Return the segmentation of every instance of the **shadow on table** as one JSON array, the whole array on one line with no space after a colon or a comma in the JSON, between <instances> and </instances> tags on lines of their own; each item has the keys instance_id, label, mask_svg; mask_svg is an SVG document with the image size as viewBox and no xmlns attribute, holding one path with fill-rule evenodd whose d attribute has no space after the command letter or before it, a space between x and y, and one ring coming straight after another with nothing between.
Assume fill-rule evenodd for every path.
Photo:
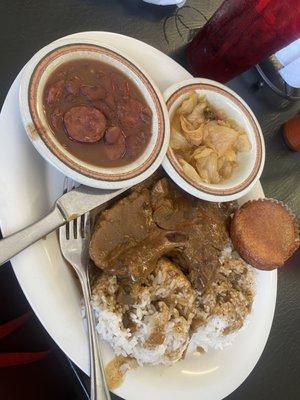
<instances>
[{"instance_id":1,"label":"shadow on table","mask_svg":"<svg viewBox=\"0 0 300 400\"><path fill-rule=\"evenodd\" d=\"M4 400L53 400L83 400L88 399L86 391L70 367L68 359L49 336L31 309L16 279L10 263L7 263L0 268L0 385L0 398Z\"/></svg>"}]
</instances>

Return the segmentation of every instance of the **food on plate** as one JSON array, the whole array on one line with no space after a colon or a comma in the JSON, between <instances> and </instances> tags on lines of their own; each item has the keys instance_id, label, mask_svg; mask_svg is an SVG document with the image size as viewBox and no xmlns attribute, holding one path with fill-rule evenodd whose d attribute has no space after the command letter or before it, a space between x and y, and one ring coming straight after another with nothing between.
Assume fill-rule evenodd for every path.
<instances>
[{"instance_id":1,"label":"food on plate","mask_svg":"<svg viewBox=\"0 0 300 400\"><path fill-rule=\"evenodd\" d=\"M90 255L93 262L92 301L100 336L111 345L116 355L125 357L110 363L107 374L123 378L124 373L131 368L131 360L136 360L138 365L151 364L172 364L192 352L200 353L211 348L220 349L232 343L237 331L244 325L251 311L254 295L254 280L253 269L242 260L231 246L228 230L230 216L236 205L232 203L210 203L195 198L184 192L168 179L156 176L134 188L121 199L116 201L97 215L90 243ZM116 387L114 380L111 387Z\"/></svg>"},{"instance_id":2,"label":"food on plate","mask_svg":"<svg viewBox=\"0 0 300 400\"><path fill-rule=\"evenodd\" d=\"M103 113L94 107L80 106L71 107L64 115L63 118L64 125L67 133L70 138L76 141L86 143L93 143L99 141L104 135L106 127L106 119Z\"/></svg>"},{"instance_id":3,"label":"food on plate","mask_svg":"<svg viewBox=\"0 0 300 400\"><path fill-rule=\"evenodd\" d=\"M150 140L152 127L152 113L145 100L136 85L120 71L112 66L96 60L84 59L69 61L58 67L50 76L46 83L43 95L43 104L46 116L56 139L63 146L74 156L87 163L102 167L116 167L128 164L140 157Z\"/></svg>"},{"instance_id":4,"label":"food on plate","mask_svg":"<svg viewBox=\"0 0 300 400\"><path fill-rule=\"evenodd\" d=\"M243 259L254 267L263 270L271 270L282 266L293 254L299 246L299 226L295 216L292 213L283 203L273 199L260 199L247 202L235 212L230 228L231 238L235 248Z\"/></svg>"},{"instance_id":5,"label":"food on plate","mask_svg":"<svg viewBox=\"0 0 300 400\"><path fill-rule=\"evenodd\" d=\"M97 221L90 243L90 255L95 265L111 275L116 275L121 279L131 282L144 281L153 270L161 257L170 254L184 269L197 290L203 291L213 277L220 264L219 257L229 238L226 226L228 216L225 208L216 203L208 203L200 201L188 195L167 179L167 177L157 181L151 189L145 188L130 194L108 209L102 212ZM203 243L200 247L199 242Z\"/></svg>"},{"instance_id":6,"label":"food on plate","mask_svg":"<svg viewBox=\"0 0 300 400\"><path fill-rule=\"evenodd\" d=\"M180 164L185 175L189 178L197 183L204 182L210 184L216 184L221 183L229 179L238 165L238 159L239 153L248 151L252 148L247 135L235 122L231 120L220 110L218 110L211 105L204 96L199 96L195 91L191 91L186 98L176 110L172 118L171 125L171 138L170 145Z\"/></svg>"},{"instance_id":7,"label":"food on plate","mask_svg":"<svg viewBox=\"0 0 300 400\"><path fill-rule=\"evenodd\" d=\"M206 351L209 347L222 348L231 343L234 336L230 334L243 326L246 316L250 313L253 299L253 278L250 268L239 258L235 259L229 252L228 257L224 259L212 283L204 295L200 295L178 265L166 258L160 259L156 268L143 283L137 283L127 286L115 276L104 273L96 278L93 285L92 298L97 321L97 329L103 339L109 342L117 355L133 357L140 365L147 364L165 364L169 365L181 359L189 346L191 351L200 345Z\"/></svg>"},{"instance_id":8,"label":"food on plate","mask_svg":"<svg viewBox=\"0 0 300 400\"><path fill-rule=\"evenodd\" d=\"M119 387L123 383L125 376L126 372L132 369L136 368L137 364L136 360L132 358L128 357L118 356L113 359L106 367L105 369L106 381L108 386L111 391Z\"/></svg>"}]
</instances>

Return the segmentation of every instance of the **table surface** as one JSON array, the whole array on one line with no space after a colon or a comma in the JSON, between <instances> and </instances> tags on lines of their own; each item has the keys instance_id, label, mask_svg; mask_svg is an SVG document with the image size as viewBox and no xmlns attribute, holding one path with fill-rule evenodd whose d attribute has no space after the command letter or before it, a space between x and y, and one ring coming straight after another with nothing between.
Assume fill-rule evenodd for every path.
<instances>
[{"instance_id":1,"label":"table surface","mask_svg":"<svg viewBox=\"0 0 300 400\"><path fill-rule=\"evenodd\" d=\"M81 31L101 30L117 32L137 38L159 49L185 66L184 47L188 39L188 30L174 17L176 8L172 6L162 7L146 4L139 0L62 0L58 1L38 0L0 0L0 41L1 65L0 105L4 100L7 92L16 75L27 60L39 49L50 42L62 36ZM227 400L295 400L300 398L299 372L300 360L300 256L299 251L279 273L278 294L274 322L267 345L257 365L248 378ZM250 70L227 84L238 93L252 108L262 127L266 143L266 164L261 180L266 195L286 202L300 218L300 153L291 152L285 145L282 138L281 129L283 123L298 113L300 109L300 103L292 103L277 96L266 87L258 89L257 85L258 77L255 70ZM202 26L205 20L198 11L192 8L184 8L179 11L185 24L192 29ZM188 0L187 5L198 9L208 18L220 4L222 0Z\"/></svg>"}]
</instances>

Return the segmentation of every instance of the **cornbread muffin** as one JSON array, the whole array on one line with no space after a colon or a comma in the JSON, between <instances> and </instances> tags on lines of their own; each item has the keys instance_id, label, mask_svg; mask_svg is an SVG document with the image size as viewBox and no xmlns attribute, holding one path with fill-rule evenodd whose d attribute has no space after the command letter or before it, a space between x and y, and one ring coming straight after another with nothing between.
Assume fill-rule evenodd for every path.
<instances>
[{"instance_id":1,"label":"cornbread muffin","mask_svg":"<svg viewBox=\"0 0 300 400\"><path fill-rule=\"evenodd\" d=\"M289 209L282 203L273 199L260 199L258 200L250 201L246 203L236 211L231 222L230 233L233 244L235 248L243 259L257 269L266 270L271 270L282 266L289 257L296 251L299 246L299 226L295 217Z\"/></svg>"}]
</instances>

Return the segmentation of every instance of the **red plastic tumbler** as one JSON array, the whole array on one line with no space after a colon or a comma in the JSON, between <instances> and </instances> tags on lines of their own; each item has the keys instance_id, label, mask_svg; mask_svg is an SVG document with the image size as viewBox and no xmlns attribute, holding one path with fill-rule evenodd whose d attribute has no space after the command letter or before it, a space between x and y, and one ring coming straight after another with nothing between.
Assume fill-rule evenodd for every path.
<instances>
[{"instance_id":1,"label":"red plastic tumbler","mask_svg":"<svg viewBox=\"0 0 300 400\"><path fill-rule=\"evenodd\" d=\"M189 64L194 75L213 79L222 82L226 82L253 66L296 39L300 37L300 0L225 0L221 6L203 28L199 31L194 39L188 44L187 55Z\"/></svg>"}]
</instances>

